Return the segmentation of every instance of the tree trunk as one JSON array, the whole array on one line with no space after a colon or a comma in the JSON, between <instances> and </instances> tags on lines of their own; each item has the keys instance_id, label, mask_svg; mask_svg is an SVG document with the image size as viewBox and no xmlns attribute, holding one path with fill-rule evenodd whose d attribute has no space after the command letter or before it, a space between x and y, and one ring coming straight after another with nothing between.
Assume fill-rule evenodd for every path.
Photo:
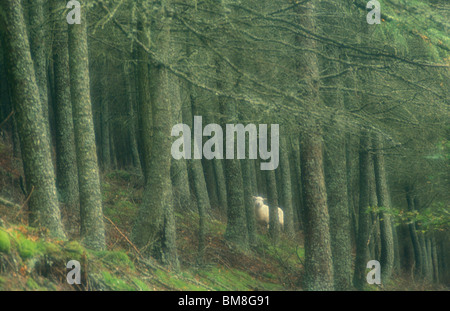
<instances>
[{"instance_id":1,"label":"tree trunk","mask_svg":"<svg viewBox=\"0 0 450 311\"><path fill-rule=\"evenodd\" d=\"M330 231L333 259L335 290L348 290L351 286L351 267L352 263L351 252L351 236L350 215L348 207L347 184L346 157L345 150L342 146L345 145L345 136L340 134L330 135L331 139L326 139L327 145L327 152L325 152L325 173L328 203L328 207L330 218Z\"/></svg>"},{"instance_id":2,"label":"tree trunk","mask_svg":"<svg viewBox=\"0 0 450 311\"><path fill-rule=\"evenodd\" d=\"M55 15L53 46L54 89L56 129L56 150L57 184L62 200L66 205L68 209L79 212L79 200L78 175L76 161L76 156L71 96L70 89L70 79L67 23L63 15ZM52 4L54 9L62 9L61 1L53 0Z\"/></svg>"},{"instance_id":3,"label":"tree trunk","mask_svg":"<svg viewBox=\"0 0 450 311\"><path fill-rule=\"evenodd\" d=\"M178 256L175 241L175 222L174 217L172 188L170 176L171 158L171 145L172 139L170 135L172 127L169 80L167 69L160 64L152 62L151 67L152 77L150 85L151 103L146 101L141 101L141 111L146 111L146 114L141 116L142 127L141 132L141 139L143 145L141 158L145 158L145 168L144 172L146 182L144 188L143 198L133 230L132 234L134 242L148 256L152 255L164 263L171 266L175 269L179 268ZM162 15L163 10L156 18L154 27L155 43L156 48L162 57L163 61L167 61L170 45L170 33L171 19ZM170 1L165 1L165 8L170 8ZM152 137L145 129L151 128ZM152 120L148 118L151 109ZM144 152L150 149L150 153Z\"/></svg>"},{"instance_id":4,"label":"tree trunk","mask_svg":"<svg viewBox=\"0 0 450 311\"><path fill-rule=\"evenodd\" d=\"M370 214L367 212L370 205L370 186L369 182L370 178L370 167L372 164L371 158L369 154L370 144L368 133L364 131L360 139L360 156L359 154L360 162L360 175L359 208L358 231L356 246L356 251L355 266L354 279L353 281L356 288L362 289L366 282L366 266L369 258L368 247L368 243L370 236L369 227L370 229Z\"/></svg>"},{"instance_id":5,"label":"tree trunk","mask_svg":"<svg viewBox=\"0 0 450 311\"><path fill-rule=\"evenodd\" d=\"M305 282L306 290L333 290L334 286L333 273L333 267L329 226L329 217L327 203L327 195L326 191L323 167L323 144L321 136L317 134L307 133L302 136L302 143L300 147L302 163L301 164L303 193L305 208Z\"/></svg>"},{"instance_id":6,"label":"tree trunk","mask_svg":"<svg viewBox=\"0 0 450 311\"><path fill-rule=\"evenodd\" d=\"M293 139L292 161L293 163L294 172L296 183L298 204L296 210L297 208L297 218L299 225L299 229L304 229L304 204L303 197L301 171L300 151L299 147L300 139L296 138L298 139Z\"/></svg>"},{"instance_id":7,"label":"tree trunk","mask_svg":"<svg viewBox=\"0 0 450 311\"><path fill-rule=\"evenodd\" d=\"M332 256L329 226L329 219L323 163L323 142L321 125L311 121L306 132L302 133L300 149L301 157L301 168L305 217L305 290L333 290L334 285ZM300 79L307 82L301 85L305 102L314 107L321 105L320 98L320 86L318 57L316 53L306 53L297 59L297 68ZM314 3L309 2L304 5L295 8L295 22L306 28L316 32L316 11ZM296 36L296 45L307 46L313 49L317 48L317 42L309 37Z\"/></svg>"},{"instance_id":8,"label":"tree trunk","mask_svg":"<svg viewBox=\"0 0 450 311\"><path fill-rule=\"evenodd\" d=\"M256 245L257 239L256 222L255 215L254 202L252 196L256 195L254 186L253 182L251 166L253 165L252 160L246 159L241 161L242 177L245 182L243 183L244 191L244 200L246 215L248 233L249 241L250 245Z\"/></svg>"},{"instance_id":9,"label":"tree trunk","mask_svg":"<svg viewBox=\"0 0 450 311\"><path fill-rule=\"evenodd\" d=\"M197 207L199 215L198 248L198 253L197 262L202 264L204 257L206 230L206 214L210 209L210 203L201 160L194 159L191 154L191 159L186 161L189 169L189 173L192 179L194 191L196 198ZM193 108L197 99L195 90L189 86L187 86L188 92L187 100L188 104L183 110L183 121L193 130ZM199 146L193 144L191 139L192 145L196 148ZM194 149L191 153L195 153ZM197 150L201 152L203 151Z\"/></svg>"},{"instance_id":10,"label":"tree trunk","mask_svg":"<svg viewBox=\"0 0 450 311\"><path fill-rule=\"evenodd\" d=\"M415 263L415 274L421 276L422 274L422 268L423 264L422 259L422 252L416 228L415 222L411 222L413 223L408 224L408 227L411 240L413 246ZM414 205L414 203L412 191L409 186L407 187L406 188L406 196L407 204L409 212L411 212L415 210Z\"/></svg>"},{"instance_id":11,"label":"tree trunk","mask_svg":"<svg viewBox=\"0 0 450 311\"><path fill-rule=\"evenodd\" d=\"M103 170L104 171L111 169L111 142L109 104L108 100L109 98L108 93L109 95L107 76L105 75L100 77L101 99L101 148L101 156L102 154L101 162ZM108 71L107 60L102 60L100 67L106 72Z\"/></svg>"},{"instance_id":12,"label":"tree trunk","mask_svg":"<svg viewBox=\"0 0 450 311\"><path fill-rule=\"evenodd\" d=\"M269 234L272 239L275 243L278 243L280 234L280 230L278 210L279 205L278 202L278 197L276 180L275 175L275 170L268 170L264 172L266 177L267 189L267 195L269 210Z\"/></svg>"},{"instance_id":13,"label":"tree trunk","mask_svg":"<svg viewBox=\"0 0 450 311\"><path fill-rule=\"evenodd\" d=\"M224 211L227 211L228 207L227 198L226 184L224 171L223 164L223 160L217 159L213 159L213 164L217 185L217 191L220 208Z\"/></svg>"},{"instance_id":14,"label":"tree trunk","mask_svg":"<svg viewBox=\"0 0 450 311\"><path fill-rule=\"evenodd\" d=\"M227 159L223 161L225 164L225 175L227 194L227 225L225 237L229 241L244 248L248 248L248 233L246 223L246 218L244 200L244 192L240 161L236 159ZM223 126L224 128L226 123L235 124L235 104L231 104L227 99L221 99L222 113L227 116L227 122L223 122Z\"/></svg>"},{"instance_id":15,"label":"tree trunk","mask_svg":"<svg viewBox=\"0 0 450 311\"><path fill-rule=\"evenodd\" d=\"M30 48L35 70L36 80L39 90L39 95L45 122L46 130L48 131L47 135L51 138L50 134L49 115L48 92L47 85L48 81L47 77L48 73L47 56L47 35L48 29L46 28L45 15L47 14L46 5L44 0L34 0L29 3L29 32Z\"/></svg>"},{"instance_id":16,"label":"tree trunk","mask_svg":"<svg viewBox=\"0 0 450 311\"><path fill-rule=\"evenodd\" d=\"M145 180L147 177L147 172L149 165L151 149L153 132L152 121L152 106L150 96L150 92L149 63L150 65L149 57L145 50L141 46L136 46L137 64L136 74L138 99L137 112L138 110L138 122L137 139L141 166ZM137 25L137 36L139 41L146 46L149 46L150 36L148 29L145 28L146 20L146 16L140 16Z\"/></svg>"},{"instance_id":17,"label":"tree trunk","mask_svg":"<svg viewBox=\"0 0 450 311\"><path fill-rule=\"evenodd\" d=\"M379 206L383 208L380 214L380 223L381 245L381 272L383 284L387 284L392 275L394 263L394 244L391 220L389 212L391 207L390 198L387 182L387 178L385 168L383 145L380 135L376 135L374 142L374 147L375 151L374 158L375 175L377 196Z\"/></svg>"},{"instance_id":18,"label":"tree trunk","mask_svg":"<svg viewBox=\"0 0 450 311\"><path fill-rule=\"evenodd\" d=\"M225 175L227 199L227 226L225 236L227 240L244 249L248 248L248 234L245 210L243 181L240 161L236 156L236 147L235 152L232 159L224 159L225 170L224 171ZM223 116L222 121L222 128L226 130L226 124L237 124L237 101L221 96L219 102L220 111ZM218 83L218 88L225 92L230 93L236 86L236 78L232 71L224 61L218 60L216 64L217 74L226 80ZM237 134L233 133L235 143Z\"/></svg>"},{"instance_id":19,"label":"tree trunk","mask_svg":"<svg viewBox=\"0 0 450 311\"><path fill-rule=\"evenodd\" d=\"M125 68L124 73L125 77L126 91L128 95L128 105L129 115L128 134L130 141L130 145L132 160L133 167L137 169L138 173L142 171L139 155L137 140L136 135L136 127L137 121L136 123L135 104L135 98L133 95L133 89L132 83L127 76L134 76L133 68L129 68L130 72L128 72Z\"/></svg>"},{"instance_id":20,"label":"tree trunk","mask_svg":"<svg viewBox=\"0 0 450 311\"><path fill-rule=\"evenodd\" d=\"M174 203L180 208L185 210L190 208L191 195L189 186L188 167L186 159L182 158L177 160L172 159L171 166L171 177L173 188ZM183 123L182 106L180 84L179 79L175 76L169 74L169 82L171 93L172 116L173 124L178 124Z\"/></svg>"},{"instance_id":21,"label":"tree trunk","mask_svg":"<svg viewBox=\"0 0 450 311\"><path fill-rule=\"evenodd\" d=\"M33 63L30 52L23 13L22 5L20 0L3 0L0 6L3 16L2 20L5 36L5 49L11 84L12 96L20 141L21 151L27 189L30 198L28 206L30 210L29 225L36 227L47 227L52 235L61 239L65 238L62 226L56 191L54 168L52 164L49 135L46 129L48 120L45 119L40 100L39 91L36 81Z\"/></svg>"},{"instance_id":22,"label":"tree trunk","mask_svg":"<svg viewBox=\"0 0 450 311\"><path fill-rule=\"evenodd\" d=\"M291 170L289 160L289 150L286 138L284 135L280 138L281 142L280 167L281 173L281 185L280 183L282 197L281 204L284 214L284 230L287 235L292 238L295 234L294 225L294 217L292 195Z\"/></svg>"},{"instance_id":23,"label":"tree trunk","mask_svg":"<svg viewBox=\"0 0 450 311\"><path fill-rule=\"evenodd\" d=\"M433 270L433 279L435 283L439 283L440 281L439 270L439 266L437 249L437 245L435 236L433 236L432 239L432 252Z\"/></svg>"},{"instance_id":24,"label":"tree trunk","mask_svg":"<svg viewBox=\"0 0 450 311\"><path fill-rule=\"evenodd\" d=\"M78 178L80 198L81 230L81 236L86 247L96 250L102 250L106 248L101 195L98 164L95 139L90 91L87 34L87 8L83 7L81 13L82 20L80 24L69 25L70 84L71 88L72 109L78 170Z\"/></svg>"}]
</instances>

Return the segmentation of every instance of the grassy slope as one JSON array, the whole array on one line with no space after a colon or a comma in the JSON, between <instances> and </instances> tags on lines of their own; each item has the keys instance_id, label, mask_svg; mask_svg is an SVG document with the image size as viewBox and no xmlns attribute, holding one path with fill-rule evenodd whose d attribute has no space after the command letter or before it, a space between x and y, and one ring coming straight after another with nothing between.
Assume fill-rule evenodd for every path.
<instances>
[{"instance_id":1,"label":"grassy slope","mask_svg":"<svg viewBox=\"0 0 450 311\"><path fill-rule=\"evenodd\" d=\"M139 203L142 189L140 179L129 172L115 171L103 176L104 211L107 218L106 222L108 251L95 252L84 249L80 244L76 233L71 235L71 241L60 241L50 238L46 230L26 227L23 212L0 205L0 290L149 290L301 290L302 261L304 254L301 235L294 241L283 238L278 246L274 246L264 234L259 235L259 244L251 251L241 251L231 247L223 238L226 226L221 214L213 212L209 219L207 229L207 246L204 264L199 267L196 263L198 217L195 211L185 210L176 210L178 248L182 271L171 271L153 261L147 261L142 259L127 239ZM79 287L66 284L66 276L68 271L65 267L66 263L73 258L81 263L83 284ZM419 284L413 285L402 278L389 285L388 289L430 289L429 285ZM5 194L6 181L14 177L7 173L10 169L3 163L0 167L0 182L3 186L1 195ZM63 209L66 228L77 228L77 217ZM374 284L367 290L379 290ZM6 156L4 147L5 152L1 152L0 158ZM87 283L83 271L87 271ZM15 202L25 200L23 196ZM19 189L14 189L15 194L19 193Z\"/></svg>"},{"instance_id":2,"label":"grassy slope","mask_svg":"<svg viewBox=\"0 0 450 311\"><path fill-rule=\"evenodd\" d=\"M79 242L77 230L79 220L76 213L62 209L65 226L71 234L70 241L60 241L50 238L46 230L31 228L26 225L25 206L20 210L0 205L0 290L70 290L79 289L102 290L279 290L300 288L301 264L296 253L303 257L303 249L298 247L296 242L284 240L276 248L265 235L260 235L260 243L251 251L238 251L227 244L223 237L226 225L220 215L210 215L208 223L207 247L204 264L198 267L196 260L198 217L194 211L179 209L176 213L179 255L182 269L177 272L168 270L155 262L143 260L127 238L140 201L142 189L140 179L132 174L124 171L115 171L103 176L102 184L108 251L96 252L84 249ZM9 147L1 143L0 154L1 161L0 172L1 196L15 202L24 202L26 198L22 195L18 186L19 171L12 170L13 163ZM76 287L66 284L66 273L71 270L65 268L66 263L73 258L81 263L82 271L88 271L88 282L83 281L82 287Z\"/></svg>"}]
</instances>

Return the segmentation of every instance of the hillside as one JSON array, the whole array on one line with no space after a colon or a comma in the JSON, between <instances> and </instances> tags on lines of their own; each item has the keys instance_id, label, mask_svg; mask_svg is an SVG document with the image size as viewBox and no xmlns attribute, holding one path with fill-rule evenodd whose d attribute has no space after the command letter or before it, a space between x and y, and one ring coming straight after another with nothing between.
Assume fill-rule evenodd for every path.
<instances>
[{"instance_id":1,"label":"hillside","mask_svg":"<svg viewBox=\"0 0 450 311\"><path fill-rule=\"evenodd\" d=\"M265 233L258 234L259 243L250 251L241 251L228 244L224 237L226 225L224 215L215 210L208 218L206 252L203 264L199 264L196 259L198 213L190 210L180 210L176 212L178 246L181 264L181 271L171 271L154 261L145 260L130 241L128 229L135 216L142 192L142 182L139 176L123 171L112 171L103 176L102 187L103 191L105 220L107 224L107 251L94 251L86 249L79 243L79 234L73 229L70 241L62 241L51 238L46 230L28 227L24 215L26 211L25 197L21 194L19 183L20 162L11 157L11 147L2 142L0 146L0 168L1 198L8 196L8 203L16 202L16 207L0 203L0 238L0 290L52 291L97 290L156 291L160 290L191 291L267 291L302 290L302 280L304 252L301 233L294 239L289 239L283 236L279 244L275 246ZM384 289L375 285L367 286L366 290L432 290L445 290L443 286L437 286L420 282L412 283L406 278L400 276ZM64 266L71 260L78 260L82 266L82 285L69 285L66 281L67 272L71 271ZM66 211L64 215L64 222L67 229L77 227L78 217Z\"/></svg>"}]
</instances>

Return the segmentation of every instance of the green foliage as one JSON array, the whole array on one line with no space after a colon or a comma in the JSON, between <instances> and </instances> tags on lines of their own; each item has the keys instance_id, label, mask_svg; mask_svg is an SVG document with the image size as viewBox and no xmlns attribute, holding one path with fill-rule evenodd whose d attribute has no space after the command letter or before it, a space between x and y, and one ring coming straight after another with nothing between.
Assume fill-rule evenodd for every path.
<instances>
[{"instance_id":1,"label":"green foliage","mask_svg":"<svg viewBox=\"0 0 450 311\"><path fill-rule=\"evenodd\" d=\"M11 248L11 244L8 233L0 229L0 252L7 253L9 253Z\"/></svg>"},{"instance_id":2,"label":"green foliage","mask_svg":"<svg viewBox=\"0 0 450 311\"><path fill-rule=\"evenodd\" d=\"M137 278L133 278L132 280L136 286L138 291L149 291L151 290L149 286L144 282L140 280Z\"/></svg>"},{"instance_id":3,"label":"green foliage","mask_svg":"<svg viewBox=\"0 0 450 311\"><path fill-rule=\"evenodd\" d=\"M107 271L102 271L102 275L104 283L112 290L121 291L132 291L136 289L130 285L125 281L115 276L109 272Z\"/></svg>"},{"instance_id":4,"label":"green foliage","mask_svg":"<svg viewBox=\"0 0 450 311\"><path fill-rule=\"evenodd\" d=\"M26 285L28 289L33 290L39 290L40 288L40 287L32 277L29 277L27 280Z\"/></svg>"},{"instance_id":5,"label":"green foliage","mask_svg":"<svg viewBox=\"0 0 450 311\"><path fill-rule=\"evenodd\" d=\"M421 211L416 210L410 211L400 208L393 207L389 208L381 207L371 207L368 211L376 213L382 212L391 216L395 225L415 223L420 224L420 229L423 233L431 231L445 231L450 229L450 217L449 206L447 206L442 202L436 202L432 206L419 210Z\"/></svg>"},{"instance_id":6,"label":"green foliage","mask_svg":"<svg viewBox=\"0 0 450 311\"><path fill-rule=\"evenodd\" d=\"M133 263L125 252L117 251L92 251L93 254L100 260L104 263L111 267L113 267L117 269L121 269L128 268L135 271L135 267Z\"/></svg>"},{"instance_id":7,"label":"green foliage","mask_svg":"<svg viewBox=\"0 0 450 311\"><path fill-rule=\"evenodd\" d=\"M39 253L39 249L38 244L34 242L27 239L21 239L19 244L18 247L18 251L20 255L23 259L28 259L38 254Z\"/></svg>"}]
</instances>

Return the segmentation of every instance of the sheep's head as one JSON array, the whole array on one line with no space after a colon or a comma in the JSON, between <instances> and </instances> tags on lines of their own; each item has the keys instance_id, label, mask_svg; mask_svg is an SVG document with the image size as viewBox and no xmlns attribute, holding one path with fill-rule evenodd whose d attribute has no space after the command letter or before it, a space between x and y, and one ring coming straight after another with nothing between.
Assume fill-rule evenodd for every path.
<instances>
[{"instance_id":1,"label":"sheep's head","mask_svg":"<svg viewBox=\"0 0 450 311\"><path fill-rule=\"evenodd\" d=\"M264 204L264 198L263 198L259 196L253 196L254 201L255 199L255 204L258 206L260 206Z\"/></svg>"}]
</instances>

